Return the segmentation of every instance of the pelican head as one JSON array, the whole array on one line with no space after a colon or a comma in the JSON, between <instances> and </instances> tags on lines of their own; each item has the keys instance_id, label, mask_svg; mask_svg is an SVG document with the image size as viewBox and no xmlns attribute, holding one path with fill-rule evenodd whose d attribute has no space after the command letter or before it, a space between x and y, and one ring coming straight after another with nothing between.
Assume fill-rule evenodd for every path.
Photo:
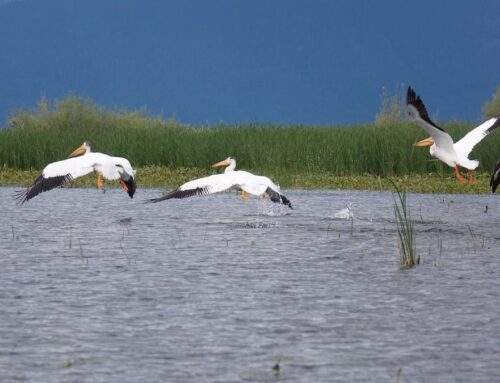
<instances>
[{"instance_id":1,"label":"pelican head","mask_svg":"<svg viewBox=\"0 0 500 383\"><path fill-rule=\"evenodd\" d=\"M225 172L231 171L235 169L236 165L236 161L234 158L230 157L229 157L225 159L212 165L211 166L215 168L217 167L226 166Z\"/></svg>"},{"instance_id":2,"label":"pelican head","mask_svg":"<svg viewBox=\"0 0 500 383\"><path fill-rule=\"evenodd\" d=\"M434 144L434 141L432 137L429 137L425 139L417 142L417 143L414 144L414 146L422 147L425 146L430 146Z\"/></svg>"},{"instance_id":3,"label":"pelican head","mask_svg":"<svg viewBox=\"0 0 500 383\"><path fill-rule=\"evenodd\" d=\"M90 141L85 141L80 147L76 149L67 156L72 157L73 157L77 156L81 154L85 154L90 152L92 148L92 145Z\"/></svg>"}]
</instances>

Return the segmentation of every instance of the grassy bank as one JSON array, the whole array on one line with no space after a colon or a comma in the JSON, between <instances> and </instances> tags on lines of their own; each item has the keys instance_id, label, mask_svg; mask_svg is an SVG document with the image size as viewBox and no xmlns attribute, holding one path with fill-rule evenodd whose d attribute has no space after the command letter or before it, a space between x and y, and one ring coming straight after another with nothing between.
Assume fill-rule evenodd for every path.
<instances>
[{"instance_id":1,"label":"grassy bank","mask_svg":"<svg viewBox=\"0 0 500 383\"><path fill-rule=\"evenodd\" d=\"M392 180L401 188L411 192L428 193L481 194L490 193L488 174L477 174L478 183L474 186L468 185L464 186L458 183L452 174L445 177L436 174L396 176L385 178L368 174L362 175L338 176L331 174L317 174L305 173L303 174L295 174L282 178L280 184L282 188L324 189L375 190L393 190ZM174 169L157 166L145 166L137 169L137 182L139 187L155 187L168 189L173 188L189 180L214 173L211 169L191 168L180 168ZM0 185L28 186L38 175L40 170L23 170L3 168L0 172ZM72 187L96 187L96 176L92 174L70 182ZM118 187L116 182L106 182L107 187ZM271 178L276 179L271 173Z\"/></svg>"},{"instance_id":2,"label":"grassy bank","mask_svg":"<svg viewBox=\"0 0 500 383\"><path fill-rule=\"evenodd\" d=\"M459 192L484 192L481 179L478 188L462 187L452 179L452 169L433 159L426 148L415 148L412 144L426 136L425 132L410 122L389 123L342 127L254 125L195 127L149 115L143 111L135 112L101 109L88 100L68 98L53 104L43 98L37 109L19 111L8 120L6 129L0 130L0 165L2 172L0 183L9 183L25 174L33 175L29 169L41 170L48 163L66 158L67 154L86 140L92 141L96 150L113 155L127 157L138 170L138 182L146 186L175 185L188 179L210 173L208 165L232 155L238 159L238 168L270 176L284 187L305 187L370 189L384 187L384 178L406 179L414 185L413 190ZM470 157L480 161L479 173L488 174L496 162L500 145L500 134L494 133L478 145ZM445 127L456 140L473 127L469 124L446 123ZM418 185L420 179L429 181L435 186Z\"/></svg>"}]
</instances>

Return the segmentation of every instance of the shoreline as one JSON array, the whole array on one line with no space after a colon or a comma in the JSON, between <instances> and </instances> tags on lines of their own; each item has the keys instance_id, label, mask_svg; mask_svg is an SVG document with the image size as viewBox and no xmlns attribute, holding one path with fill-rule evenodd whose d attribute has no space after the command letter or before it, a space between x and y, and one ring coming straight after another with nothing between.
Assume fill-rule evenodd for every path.
<instances>
[{"instance_id":1,"label":"shoreline","mask_svg":"<svg viewBox=\"0 0 500 383\"><path fill-rule=\"evenodd\" d=\"M326 173L288 174L281 174L277 175L261 173L269 177L283 189L313 189L336 190L359 190L388 191L395 190L391 180L402 190L414 193L463 194L492 194L489 186L490 174L475 174L478 183L474 186L459 184L451 170L449 175L433 174L417 174L398 176L383 177L366 174L360 175L338 176ZM145 166L137 169L136 178L138 188L159 188L172 189L190 180L201 177L216 174L216 172L199 168L171 168L160 166ZM37 170L24 170L5 168L0 168L0 186L12 186L25 187L31 184L41 172ZM96 187L96 175L91 174L71 181L67 187ZM107 187L118 186L116 182L104 180Z\"/></svg>"}]
</instances>

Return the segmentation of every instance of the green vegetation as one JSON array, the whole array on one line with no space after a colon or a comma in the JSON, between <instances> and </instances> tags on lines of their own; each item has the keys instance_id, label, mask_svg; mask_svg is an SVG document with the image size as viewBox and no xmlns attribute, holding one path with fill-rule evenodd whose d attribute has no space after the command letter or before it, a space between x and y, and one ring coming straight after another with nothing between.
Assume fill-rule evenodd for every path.
<instances>
[{"instance_id":1,"label":"green vegetation","mask_svg":"<svg viewBox=\"0 0 500 383\"><path fill-rule=\"evenodd\" d=\"M427 136L425 132L414 124L404 121L345 127L253 125L223 125L208 127L183 125L172 119L167 120L149 115L146 111L105 110L94 105L90 100L69 97L54 103L42 98L36 110L21 110L9 118L7 129L0 130L0 183L27 183L48 163L66 158L69 152L86 140L92 141L96 151L127 157L138 170L138 179L141 186L178 185L181 181L214 172L209 165L230 155L237 158L239 168L270 176L283 187L390 189L386 177L393 177L413 183L407 190L454 192L487 192L487 175L497 160L500 134L493 134L478 145L470 157L482 162L478 171L479 187L460 186L454 179L452 169L432 158L426 148L414 148L413 143ZM451 123L444 126L456 140L464 135L473 125ZM424 184L433 179L434 185ZM27 180L24 174L31 174Z\"/></svg>"},{"instance_id":2,"label":"green vegetation","mask_svg":"<svg viewBox=\"0 0 500 383\"><path fill-rule=\"evenodd\" d=\"M452 174L444 177L437 174L422 175L418 174L387 178L366 174L362 175L338 176L331 174L317 174L307 173L295 174L279 179L269 172L265 174L278 182L283 188L328 189L375 190L393 190L391 180L401 187L405 187L408 191L422 193L487 194L491 192L489 185L489 174L483 174L476 176L478 183L474 186L468 185L464 186L457 182ZM162 187L173 188L189 180L215 173L211 168L180 168L174 169L162 166L145 166L137 169L137 180L140 187ZM0 168L0 185L21 185L25 186L31 184L40 173L39 169L24 170L5 168ZM93 174L79 178L69 184L73 187L96 187L96 178ZM105 181L105 187L113 186L118 187L117 183Z\"/></svg>"},{"instance_id":3,"label":"green vegetation","mask_svg":"<svg viewBox=\"0 0 500 383\"><path fill-rule=\"evenodd\" d=\"M485 103L483 107L483 115L485 119L491 118L500 115L500 87L498 87L495 94L493 96L491 100Z\"/></svg>"},{"instance_id":4,"label":"green vegetation","mask_svg":"<svg viewBox=\"0 0 500 383\"><path fill-rule=\"evenodd\" d=\"M407 118L406 93L406 87L401 83L396 89L394 94L390 95L386 87L382 89L381 111L376 115L376 125L404 124Z\"/></svg>"},{"instance_id":5,"label":"green vegetation","mask_svg":"<svg viewBox=\"0 0 500 383\"><path fill-rule=\"evenodd\" d=\"M417 254L415 240L413 224L410 213L410 208L407 202L407 194L405 190L401 191L395 183L394 186L397 198L394 196L395 203L394 208L397 227L399 251L400 251L400 265L404 268L409 268L413 267L419 263L419 258Z\"/></svg>"}]
</instances>

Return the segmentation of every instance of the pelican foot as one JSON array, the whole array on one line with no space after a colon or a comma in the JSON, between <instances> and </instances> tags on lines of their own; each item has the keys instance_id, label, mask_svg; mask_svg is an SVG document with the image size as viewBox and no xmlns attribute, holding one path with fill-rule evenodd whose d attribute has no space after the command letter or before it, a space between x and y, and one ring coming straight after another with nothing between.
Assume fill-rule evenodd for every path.
<instances>
[{"instance_id":1,"label":"pelican foot","mask_svg":"<svg viewBox=\"0 0 500 383\"><path fill-rule=\"evenodd\" d=\"M464 185L467 183L467 182L466 178L462 176L459 170L457 165L456 164L454 168L455 170L455 174L458 181Z\"/></svg>"},{"instance_id":2,"label":"pelican foot","mask_svg":"<svg viewBox=\"0 0 500 383\"><path fill-rule=\"evenodd\" d=\"M473 177L473 172L471 170L467 170L469 171L467 172L469 177L470 183L471 185L475 185L477 182L474 176Z\"/></svg>"},{"instance_id":3,"label":"pelican foot","mask_svg":"<svg viewBox=\"0 0 500 383\"><path fill-rule=\"evenodd\" d=\"M104 184L100 173L98 173L97 184L98 189L100 190L102 189Z\"/></svg>"}]
</instances>

